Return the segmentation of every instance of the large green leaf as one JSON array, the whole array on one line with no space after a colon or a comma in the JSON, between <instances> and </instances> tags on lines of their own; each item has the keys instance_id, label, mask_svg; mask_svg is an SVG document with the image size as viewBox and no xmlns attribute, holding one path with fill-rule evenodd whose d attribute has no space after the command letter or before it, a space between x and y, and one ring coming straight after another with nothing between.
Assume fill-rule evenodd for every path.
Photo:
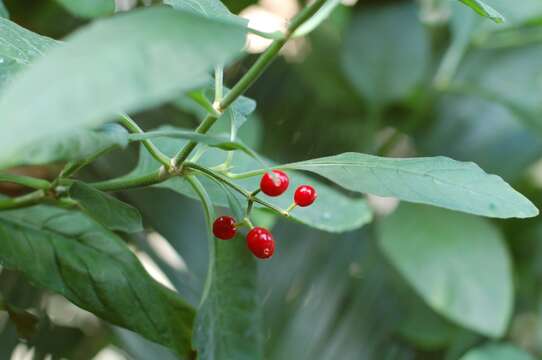
<instances>
[{"instance_id":1,"label":"large green leaf","mask_svg":"<svg viewBox=\"0 0 542 360\"><path fill-rule=\"evenodd\" d=\"M230 241L219 240L213 237L209 271L206 286L196 319L194 330L194 343L200 359L235 359L244 360L261 359L263 339L261 325L261 300L258 295L257 286L257 271L256 260L247 248L243 236L238 236Z\"/></svg>"},{"instance_id":2,"label":"large green leaf","mask_svg":"<svg viewBox=\"0 0 542 360\"><path fill-rule=\"evenodd\" d=\"M318 189L319 197L317 202L311 207L295 209L292 213L292 218L297 221L325 231L338 232L353 230L369 222L372 218L371 211L364 200L347 196L316 180L303 175L297 172L290 172L290 187L285 194L277 198L264 198L269 202L284 209L288 207L292 201L295 188L302 184L312 184ZM127 177L141 176L156 171L161 166L145 150L141 148L139 164ZM201 179L215 204L219 206L228 207L229 203L227 196L224 192L222 187L207 179ZM156 186L170 189L193 198L197 198L183 178L173 178ZM239 152L235 157L232 166L234 171L245 171L260 168L259 162ZM217 166L225 160L226 154L223 150L210 149L197 161L207 166ZM166 155L173 156L183 144L183 142L170 139L158 139L154 142ZM260 177L256 176L236 182L250 191L258 189Z\"/></svg>"},{"instance_id":3,"label":"large green leaf","mask_svg":"<svg viewBox=\"0 0 542 360\"><path fill-rule=\"evenodd\" d=\"M0 164L0 168L6 168L18 165L31 165L46 164L64 161L77 161L82 160L100 151L113 147L125 148L128 144L128 133L122 126L115 124L107 124L97 130L80 129L54 134L42 141L34 143L4 162Z\"/></svg>"},{"instance_id":4,"label":"large green leaf","mask_svg":"<svg viewBox=\"0 0 542 360\"><path fill-rule=\"evenodd\" d=\"M176 9L191 12L205 17L219 19L225 21L235 22L244 25L248 25L248 20L232 14L224 4L219 0L164 0L164 4L169 5Z\"/></svg>"},{"instance_id":5,"label":"large green leaf","mask_svg":"<svg viewBox=\"0 0 542 360\"><path fill-rule=\"evenodd\" d=\"M0 260L4 267L20 271L36 285L61 294L77 305L112 323L128 328L154 341L170 347L183 356L191 352L190 339L194 314L192 309L175 293L162 287L149 276L121 239L111 232L106 230L81 213L42 206L0 213Z\"/></svg>"},{"instance_id":6,"label":"large green leaf","mask_svg":"<svg viewBox=\"0 0 542 360\"><path fill-rule=\"evenodd\" d=\"M497 11L483 1L479 0L458 0L460 1L472 9L477 13L482 16L489 18L495 22L498 23L505 21L504 17Z\"/></svg>"},{"instance_id":7,"label":"large green leaf","mask_svg":"<svg viewBox=\"0 0 542 360\"><path fill-rule=\"evenodd\" d=\"M373 105L380 106L387 103L402 100L410 94L423 79L424 73L428 66L429 50L429 42L423 27L417 18L417 10L413 3L395 6L386 6L364 11L354 18L347 32L343 54L342 54L344 69L351 82L361 95L368 99Z\"/></svg>"},{"instance_id":8,"label":"large green leaf","mask_svg":"<svg viewBox=\"0 0 542 360\"><path fill-rule=\"evenodd\" d=\"M244 45L245 31L243 27L163 7L150 7L96 22L69 37L66 42L52 49L47 56L40 59L7 88L0 100L0 119L3 130L0 136L2 146L1 163L37 140L57 132L75 128L96 126L109 120L122 110L127 112L145 109L172 98L180 92L196 87L206 82L208 78L207 71L216 64L227 62L239 54ZM13 134L25 134L20 137Z\"/></svg>"},{"instance_id":9,"label":"large green leaf","mask_svg":"<svg viewBox=\"0 0 542 360\"><path fill-rule=\"evenodd\" d=\"M503 237L491 223L482 218L441 209L436 209L422 205L402 204L396 212L383 220L379 227L380 245L391 262L414 288L427 304L440 314L461 325L486 335L494 337L502 336L506 330L513 306L512 272L510 258Z\"/></svg>"},{"instance_id":10,"label":"large green leaf","mask_svg":"<svg viewBox=\"0 0 542 360\"><path fill-rule=\"evenodd\" d=\"M138 210L130 205L125 203L82 182L77 181L70 186L69 192L70 197L77 201L79 206L89 215L97 221L109 229L131 233L141 232L143 228L141 216Z\"/></svg>"},{"instance_id":11,"label":"large green leaf","mask_svg":"<svg viewBox=\"0 0 542 360\"><path fill-rule=\"evenodd\" d=\"M461 360L533 360L535 359L532 355L517 347L513 345L505 343L500 344L489 344L481 346L471 350L459 359Z\"/></svg>"},{"instance_id":12,"label":"large green leaf","mask_svg":"<svg viewBox=\"0 0 542 360\"><path fill-rule=\"evenodd\" d=\"M13 75L37 58L44 54L50 48L57 43L54 40L37 34L23 28L11 21L0 16L0 89L13 77Z\"/></svg>"},{"instance_id":13,"label":"large green leaf","mask_svg":"<svg viewBox=\"0 0 542 360\"><path fill-rule=\"evenodd\" d=\"M537 208L527 199L511 187L498 176L487 174L474 163L459 162L445 157L411 158L386 158L358 153L344 153L339 155L299 162L280 166L280 168L304 170L316 173L352 191L364 192L387 197L395 197L409 202L422 203L485 216L501 218L515 217L520 218L536 216L538 212Z\"/></svg>"},{"instance_id":14,"label":"large green leaf","mask_svg":"<svg viewBox=\"0 0 542 360\"><path fill-rule=\"evenodd\" d=\"M116 8L115 4L115 0L55 0L59 3L66 9L75 15L81 17L88 18L92 18L106 15L110 15L114 13Z\"/></svg>"}]
</instances>

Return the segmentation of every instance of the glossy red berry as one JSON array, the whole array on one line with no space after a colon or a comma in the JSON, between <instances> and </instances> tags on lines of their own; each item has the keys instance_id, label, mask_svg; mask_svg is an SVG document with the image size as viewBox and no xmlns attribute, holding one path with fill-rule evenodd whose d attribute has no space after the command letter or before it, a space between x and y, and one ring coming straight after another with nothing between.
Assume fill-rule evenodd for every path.
<instances>
[{"instance_id":1,"label":"glossy red berry","mask_svg":"<svg viewBox=\"0 0 542 360\"><path fill-rule=\"evenodd\" d=\"M269 172L264 174L261 179L260 186L261 191L265 193L266 195L274 197L278 196L284 193L287 189L289 185L289 179L286 173L280 170L273 170L274 176L272 176Z\"/></svg>"},{"instance_id":2,"label":"glossy red berry","mask_svg":"<svg viewBox=\"0 0 542 360\"><path fill-rule=\"evenodd\" d=\"M228 240L233 238L236 234L237 229L235 224L236 224L235 220L231 217L227 216L221 216L214 221L213 226L213 234L218 238L224 240Z\"/></svg>"},{"instance_id":3,"label":"glossy red berry","mask_svg":"<svg viewBox=\"0 0 542 360\"><path fill-rule=\"evenodd\" d=\"M307 185L302 185L297 188L294 195L294 201L297 205L301 207L305 207L310 205L315 201L317 197L317 193L315 189L311 186Z\"/></svg>"},{"instance_id":4,"label":"glossy red berry","mask_svg":"<svg viewBox=\"0 0 542 360\"><path fill-rule=\"evenodd\" d=\"M263 228L259 227L254 227L247 235L247 246L256 257L263 259L269 258L273 255L275 247L275 243L271 233L267 230Z\"/></svg>"}]
</instances>

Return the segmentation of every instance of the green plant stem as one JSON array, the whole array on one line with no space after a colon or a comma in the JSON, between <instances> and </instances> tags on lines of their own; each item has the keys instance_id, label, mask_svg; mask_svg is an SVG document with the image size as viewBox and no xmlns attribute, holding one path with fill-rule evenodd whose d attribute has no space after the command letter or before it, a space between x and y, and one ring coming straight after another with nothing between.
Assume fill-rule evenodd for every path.
<instances>
[{"instance_id":1,"label":"green plant stem","mask_svg":"<svg viewBox=\"0 0 542 360\"><path fill-rule=\"evenodd\" d=\"M4 210L21 208L30 206L38 203L45 199L47 193L43 190L38 190L31 193L17 197L6 199L0 201L0 210Z\"/></svg>"},{"instance_id":2,"label":"green plant stem","mask_svg":"<svg viewBox=\"0 0 542 360\"><path fill-rule=\"evenodd\" d=\"M257 60L245 74L220 102L217 109L221 114L258 79L277 56L282 47L286 44L298 27L300 26L313 15L325 4L326 0L317 0L302 10L291 22L283 38L276 39ZM193 141L191 141L183 147L173 159L173 166L178 167L185 162L190 154L198 144ZM194 132L201 133L206 133L214 124L218 118L214 115L208 115Z\"/></svg>"},{"instance_id":3,"label":"green plant stem","mask_svg":"<svg viewBox=\"0 0 542 360\"><path fill-rule=\"evenodd\" d=\"M215 216L214 215L214 209L210 198L207 192L204 187L198 179L194 176L190 175L186 175L185 177L194 190L201 201L203 206L206 219L208 225L210 230L212 226L211 225Z\"/></svg>"},{"instance_id":4,"label":"green plant stem","mask_svg":"<svg viewBox=\"0 0 542 360\"><path fill-rule=\"evenodd\" d=\"M244 179L256 176L261 175L266 172L266 169L255 169L257 170L253 170L241 173L229 173L227 174L228 178L237 180ZM272 167L269 169L274 169L277 167Z\"/></svg>"},{"instance_id":5,"label":"green plant stem","mask_svg":"<svg viewBox=\"0 0 542 360\"><path fill-rule=\"evenodd\" d=\"M0 176L0 183L4 182L17 184L34 189L48 190L51 186L50 182L45 180L31 177L16 175L12 174L2 173Z\"/></svg>"},{"instance_id":6,"label":"green plant stem","mask_svg":"<svg viewBox=\"0 0 542 360\"><path fill-rule=\"evenodd\" d=\"M168 168L171 166L169 157L162 153L149 139L141 141L149 153L159 162ZM137 133L141 134L145 132L139 127L135 121L125 114L120 114L120 121L123 126L132 133Z\"/></svg>"},{"instance_id":7,"label":"green plant stem","mask_svg":"<svg viewBox=\"0 0 542 360\"><path fill-rule=\"evenodd\" d=\"M158 170L151 173L137 177L131 178L126 177L113 179L89 184L99 190L104 191L117 191L131 189L141 187L148 186L160 183L166 180L172 176L160 170Z\"/></svg>"},{"instance_id":8,"label":"green plant stem","mask_svg":"<svg viewBox=\"0 0 542 360\"><path fill-rule=\"evenodd\" d=\"M207 168L194 163L190 163L186 162L183 167L194 170L208 177L215 179L228 186L239 193L250 201L258 203L283 216L288 217L289 215L287 212L255 196L251 193L244 189L238 185L232 182L226 177Z\"/></svg>"}]
</instances>

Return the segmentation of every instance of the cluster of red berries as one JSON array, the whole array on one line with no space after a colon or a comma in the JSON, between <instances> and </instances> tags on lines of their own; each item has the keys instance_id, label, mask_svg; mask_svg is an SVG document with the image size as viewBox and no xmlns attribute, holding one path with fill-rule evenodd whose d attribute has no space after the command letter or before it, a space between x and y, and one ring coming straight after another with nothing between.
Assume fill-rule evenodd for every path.
<instances>
[{"instance_id":1,"label":"cluster of red berries","mask_svg":"<svg viewBox=\"0 0 542 360\"><path fill-rule=\"evenodd\" d=\"M260 227L253 227L248 233L246 238L248 247L255 256L262 259L269 258L274 254L275 242L271 233L267 229ZM278 170L273 170L273 174L269 173L265 173L262 177L260 183L260 190L268 196L275 197L282 195L287 189L289 185L289 178L285 172ZM213 234L218 238L224 240L232 239L236 235L238 227L243 224L236 223L235 219L229 216L221 216L214 221L213 226ZM290 210L297 206L304 207L311 205L316 200L317 196L316 190L312 186L306 185L301 185L296 190L294 196L294 203L288 208Z\"/></svg>"}]
</instances>

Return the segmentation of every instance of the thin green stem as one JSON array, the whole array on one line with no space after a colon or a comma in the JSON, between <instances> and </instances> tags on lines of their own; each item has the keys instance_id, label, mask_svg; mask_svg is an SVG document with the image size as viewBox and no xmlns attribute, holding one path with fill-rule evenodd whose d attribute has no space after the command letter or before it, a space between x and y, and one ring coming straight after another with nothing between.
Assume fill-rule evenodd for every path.
<instances>
[{"instance_id":1,"label":"thin green stem","mask_svg":"<svg viewBox=\"0 0 542 360\"><path fill-rule=\"evenodd\" d=\"M50 182L45 180L32 177L17 175L4 173L0 173L0 183L4 182L17 184L34 189L48 190L51 186Z\"/></svg>"},{"instance_id":2,"label":"thin green stem","mask_svg":"<svg viewBox=\"0 0 542 360\"><path fill-rule=\"evenodd\" d=\"M94 187L99 190L106 191L117 191L136 188L153 185L164 181L171 177L170 175L165 172L161 170L157 170L157 171L137 177L130 178L126 177L113 179L99 182L90 183L90 185Z\"/></svg>"},{"instance_id":3,"label":"thin green stem","mask_svg":"<svg viewBox=\"0 0 542 360\"><path fill-rule=\"evenodd\" d=\"M186 175L185 178L190 184L197 195L201 200L205 215L207 223L210 229L214 218L214 209L210 198L207 192L204 187L198 179L194 176L190 175Z\"/></svg>"},{"instance_id":4,"label":"thin green stem","mask_svg":"<svg viewBox=\"0 0 542 360\"><path fill-rule=\"evenodd\" d=\"M264 174L267 171L264 169L255 169L257 170L246 171L248 172L236 173L227 173L227 177L231 179L238 180L244 179ZM270 168L273 169L273 168L274 167Z\"/></svg>"},{"instance_id":5,"label":"thin green stem","mask_svg":"<svg viewBox=\"0 0 542 360\"><path fill-rule=\"evenodd\" d=\"M232 182L228 178L205 167L201 166L197 164L186 162L183 167L194 170L206 176L217 180L228 186L242 195L251 201L258 203L270 209L283 216L288 217L289 215L287 212L255 196L240 186Z\"/></svg>"},{"instance_id":6,"label":"thin green stem","mask_svg":"<svg viewBox=\"0 0 542 360\"><path fill-rule=\"evenodd\" d=\"M141 141L149 153L159 162L168 168L170 167L170 158L160 151L149 139ZM131 133L144 133L144 131L139 127L135 121L125 114L120 114L120 120L121 124L127 128Z\"/></svg>"},{"instance_id":7,"label":"thin green stem","mask_svg":"<svg viewBox=\"0 0 542 360\"><path fill-rule=\"evenodd\" d=\"M215 94L214 103L218 103L222 100L223 96L223 70L224 70L222 65L217 65L215 68Z\"/></svg>"},{"instance_id":8,"label":"thin green stem","mask_svg":"<svg viewBox=\"0 0 542 360\"><path fill-rule=\"evenodd\" d=\"M6 199L0 201L0 210L16 209L30 206L38 203L45 199L47 193L43 190L38 190L31 193L17 197Z\"/></svg>"},{"instance_id":9,"label":"thin green stem","mask_svg":"<svg viewBox=\"0 0 542 360\"><path fill-rule=\"evenodd\" d=\"M275 40L257 60L232 89L225 96L218 105L218 111L222 113L258 79L277 56L282 48L292 36L296 29L300 26L320 9L326 2L326 0L317 0L302 10L290 23L284 37ZM188 157L197 145L195 141L191 141L183 147L175 157L173 161L173 166L178 167L187 160ZM213 126L217 119L216 115L208 115L198 127L195 131L199 133L205 133Z\"/></svg>"}]
</instances>

